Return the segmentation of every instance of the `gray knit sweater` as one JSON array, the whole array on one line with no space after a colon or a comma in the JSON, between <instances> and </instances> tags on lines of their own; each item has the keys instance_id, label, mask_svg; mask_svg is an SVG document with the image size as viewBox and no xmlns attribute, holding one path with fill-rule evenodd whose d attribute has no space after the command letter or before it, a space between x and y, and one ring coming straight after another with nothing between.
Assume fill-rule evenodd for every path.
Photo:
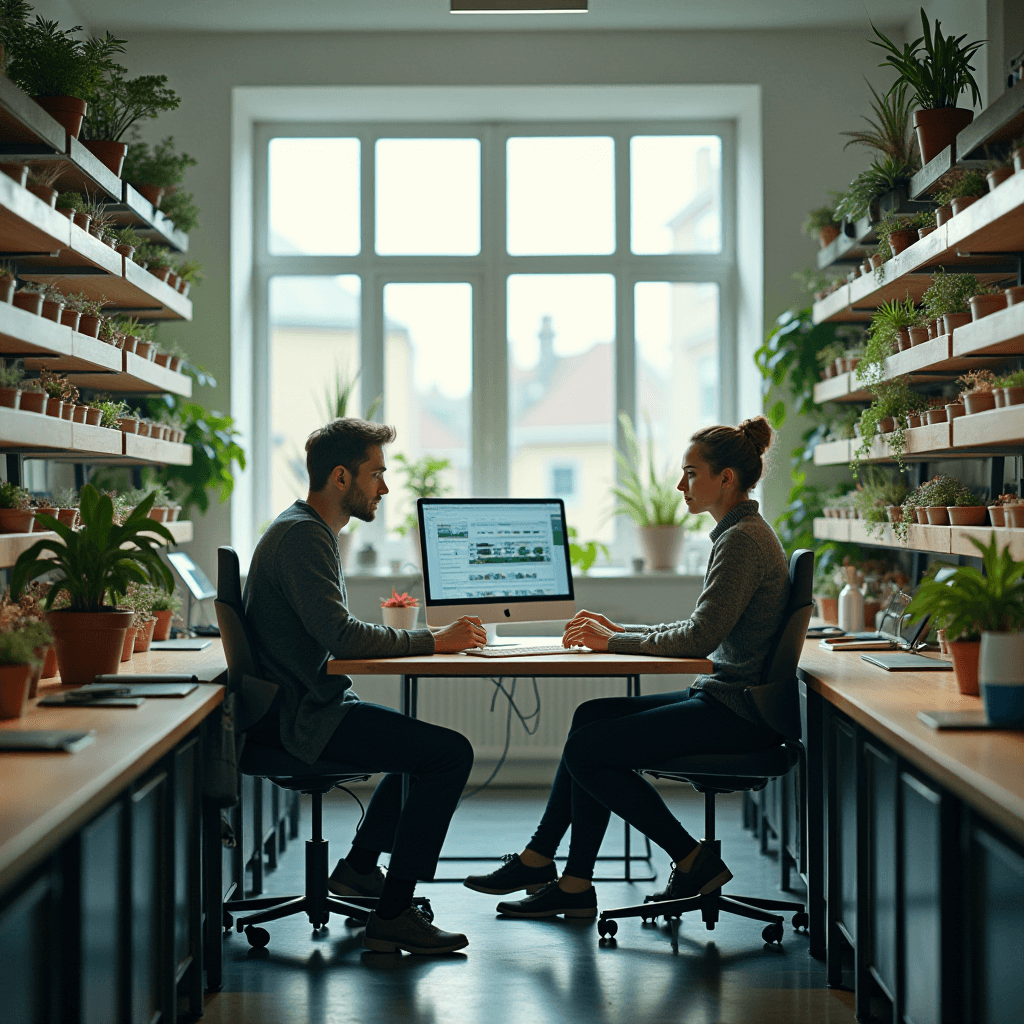
<instances>
[{"instance_id":1,"label":"gray knit sweater","mask_svg":"<svg viewBox=\"0 0 1024 1024\"><path fill-rule=\"evenodd\" d=\"M770 642L780 626L790 587L787 559L778 538L758 512L758 502L749 499L730 510L709 534L713 543L704 586L691 618L659 625L630 624L609 639L609 650L618 653L710 658L715 668L711 674L697 677L693 688L704 690L745 719L759 725L761 720L742 692L744 687L757 685Z\"/></svg>"},{"instance_id":2,"label":"gray knit sweater","mask_svg":"<svg viewBox=\"0 0 1024 1024\"><path fill-rule=\"evenodd\" d=\"M396 657L434 653L434 638L428 629L405 631L362 622L350 615L337 538L319 514L301 499L280 514L260 540L253 555L243 600L263 676L281 687L279 702L282 743L287 751L310 764L316 761L334 730L357 699L350 677L326 675L328 658Z\"/></svg>"}]
</instances>

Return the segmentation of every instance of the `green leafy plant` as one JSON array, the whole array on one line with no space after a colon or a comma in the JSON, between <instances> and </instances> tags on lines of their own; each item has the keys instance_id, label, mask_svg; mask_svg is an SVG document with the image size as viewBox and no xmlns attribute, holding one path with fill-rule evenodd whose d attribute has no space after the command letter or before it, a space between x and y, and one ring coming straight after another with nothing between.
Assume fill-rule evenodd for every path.
<instances>
[{"instance_id":1,"label":"green leafy plant","mask_svg":"<svg viewBox=\"0 0 1024 1024\"><path fill-rule=\"evenodd\" d=\"M328 383L317 402L317 414L325 421L350 416L349 407L361 371L352 374L336 366L333 379ZM368 407L364 419L371 421L381 407L383 400L382 396L378 396Z\"/></svg>"},{"instance_id":2,"label":"green leafy plant","mask_svg":"<svg viewBox=\"0 0 1024 1024\"><path fill-rule=\"evenodd\" d=\"M901 165L916 166L916 156L913 149L914 137L910 130L911 114L916 103L913 97L907 97L907 82L898 82L886 95L879 94L869 82L868 87L872 95L870 105L874 118L863 115L869 126L867 130L841 132L849 139L844 148L857 144L873 149Z\"/></svg>"},{"instance_id":3,"label":"green leafy plant","mask_svg":"<svg viewBox=\"0 0 1024 1024\"><path fill-rule=\"evenodd\" d=\"M876 199L885 194L898 188L907 188L916 168L916 163L903 161L887 156L882 158L876 158L868 169L862 172L853 180L836 207L836 215L845 217L848 221L855 221L867 215Z\"/></svg>"},{"instance_id":4,"label":"green leafy plant","mask_svg":"<svg viewBox=\"0 0 1024 1024\"><path fill-rule=\"evenodd\" d=\"M5 360L0 360L0 387L9 388L18 388L20 385L24 376L24 372L19 366L13 365L7 365Z\"/></svg>"},{"instance_id":5,"label":"green leafy plant","mask_svg":"<svg viewBox=\"0 0 1024 1024\"><path fill-rule=\"evenodd\" d=\"M159 269L173 266L173 259L169 248L158 244L146 245L146 259L150 267Z\"/></svg>"},{"instance_id":6,"label":"green leafy plant","mask_svg":"<svg viewBox=\"0 0 1024 1024\"><path fill-rule=\"evenodd\" d=\"M862 458L869 454L874 437L880 433L882 420L891 417L895 423L887 438L890 450L902 470L906 447L905 418L912 394L906 377L899 376L890 379L877 381L869 386L874 395L872 403L863 413L860 420L861 442L850 465L852 473L857 476Z\"/></svg>"},{"instance_id":7,"label":"green leafy plant","mask_svg":"<svg viewBox=\"0 0 1024 1024\"><path fill-rule=\"evenodd\" d=\"M9 55L18 48L28 31L29 27L29 19L32 9L30 4L24 0L0 0L0 72L4 71Z\"/></svg>"},{"instance_id":8,"label":"green leafy plant","mask_svg":"<svg viewBox=\"0 0 1024 1024\"><path fill-rule=\"evenodd\" d=\"M171 189L182 184L187 170L198 162L187 154L175 152L173 137L169 136L150 150L149 145L141 140L133 139L130 144L122 171L122 177L130 183L148 185L158 188Z\"/></svg>"},{"instance_id":9,"label":"green leafy plant","mask_svg":"<svg viewBox=\"0 0 1024 1024\"><path fill-rule=\"evenodd\" d=\"M191 233L199 226L200 209L192 193L183 191L175 191L163 198L159 208L174 224L177 229L186 233Z\"/></svg>"},{"instance_id":10,"label":"green leafy plant","mask_svg":"<svg viewBox=\"0 0 1024 1024\"><path fill-rule=\"evenodd\" d=\"M984 632L1012 632L1024 627L1024 562L1014 561L1007 547L999 551L997 539L994 532L988 544L983 544L973 537L969 538L981 554L982 572L971 566L958 566L951 576L939 582L934 579L923 581L907 608L907 616L911 623L930 615L937 627L946 629L947 635L955 639L976 639Z\"/></svg>"},{"instance_id":11,"label":"green leafy plant","mask_svg":"<svg viewBox=\"0 0 1024 1024\"><path fill-rule=\"evenodd\" d=\"M82 137L86 139L120 141L127 131L140 120L155 118L159 113L176 109L181 101L175 92L167 86L167 77L163 75L149 75L126 79L127 69L116 65L93 90L88 97L89 107L82 128Z\"/></svg>"},{"instance_id":12,"label":"green leafy plant","mask_svg":"<svg viewBox=\"0 0 1024 1024\"><path fill-rule=\"evenodd\" d=\"M18 510L27 508L29 504L29 493L22 487L9 481L0 481L0 509Z\"/></svg>"},{"instance_id":13,"label":"green leafy plant","mask_svg":"<svg viewBox=\"0 0 1024 1024\"><path fill-rule=\"evenodd\" d=\"M825 206L809 212L802 228L803 232L816 241L818 240L820 229L828 227L840 227L840 221L836 219L834 208L829 206Z\"/></svg>"},{"instance_id":14,"label":"green leafy plant","mask_svg":"<svg viewBox=\"0 0 1024 1024\"><path fill-rule=\"evenodd\" d=\"M969 313L969 298L979 293L980 284L975 274L961 273L948 273L941 270L932 277L932 284L924 293L922 297L926 318L930 320L948 314Z\"/></svg>"},{"instance_id":15,"label":"green leafy plant","mask_svg":"<svg viewBox=\"0 0 1024 1024\"><path fill-rule=\"evenodd\" d=\"M57 23L38 17L21 31L9 57L6 70L7 76L32 96L70 96L88 100L107 73L115 69L114 54L124 52L125 40L117 39L108 32L103 38L93 37L83 40L75 39L75 33L82 31L81 25L62 31Z\"/></svg>"},{"instance_id":16,"label":"green leafy plant","mask_svg":"<svg viewBox=\"0 0 1024 1024\"><path fill-rule=\"evenodd\" d=\"M886 51L887 57L880 67L891 66L900 74L892 89L902 85L908 86L921 109L955 108L962 92L969 92L973 106L981 103L980 89L972 73L975 69L970 62L986 40L963 44L965 34L958 37L942 35L940 21L936 19L933 32L923 7L920 12L923 35L908 43L904 43L902 49L872 24L872 29L878 38L870 42Z\"/></svg>"},{"instance_id":17,"label":"green leafy plant","mask_svg":"<svg viewBox=\"0 0 1024 1024\"><path fill-rule=\"evenodd\" d=\"M586 575L593 566L599 553L603 554L606 560L610 557L607 546L599 541L593 540L583 543L578 540L578 531L573 527L568 527L568 533L570 540L570 561L572 565L578 567L583 575Z\"/></svg>"},{"instance_id":18,"label":"green leafy plant","mask_svg":"<svg viewBox=\"0 0 1024 1024\"><path fill-rule=\"evenodd\" d=\"M101 414L100 426L110 429L117 429L119 420L128 414L129 408L126 402L100 398L92 401L90 405L100 410Z\"/></svg>"},{"instance_id":19,"label":"green leafy plant","mask_svg":"<svg viewBox=\"0 0 1024 1024\"><path fill-rule=\"evenodd\" d=\"M906 485L900 477L893 477L876 467L870 467L862 474L856 495L856 505L860 513L860 517L866 524L869 532L881 535L883 526L889 523L888 507L901 506L909 493Z\"/></svg>"},{"instance_id":20,"label":"green leafy plant","mask_svg":"<svg viewBox=\"0 0 1024 1024\"><path fill-rule=\"evenodd\" d=\"M34 624L20 628L0 630L0 665L38 665L42 660L36 652L40 648L48 647L52 639L52 634L44 624Z\"/></svg>"},{"instance_id":21,"label":"green leafy plant","mask_svg":"<svg viewBox=\"0 0 1024 1024\"><path fill-rule=\"evenodd\" d=\"M205 277L201 263L193 259L194 260L183 260L176 266L176 271L181 278L193 286L197 285L203 281Z\"/></svg>"},{"instance_id":22,"label":"green leafy plant","mask_svg":"<svg viewBox=\"0 0 1024 1024\"><path fill-rule=\"evenodd\" d=\"M125 226L112 230L111 235L118 245L130 246L137 250L143 239L131 226Z\"/></svg>"},{"instance_id":23,"label":"green leafy plant","mask_svg":"<svg viewBox=\"0 0 1024 1024\"><path fill-rule=\"evenodd\" d=\"M954 169L944 179L942 188L933 194L932 199L940 206L949 205L954 198L975 197L983 196L988 190L986 178L981 172L972 170Z\"/></svg>"},{"instance_id":24,"label":"green leafy plant","mask_svg":"<svg viewBox=\"0 0 1024 1024\"><path fill-rule=\"evenodd\" d=\"M882 379L885 360L898 350L897 336L900 328L915 326L920 323L920 315L908 293L906 300L893 300L882 304L874 311L868 330L868 338L863 355L855 370L858 380L869 385Z\"/></svg>"},{"instance_id":25,"label":"green leafy plant","mask_svg":"<svg viewBox=\"0 0 1024 1024\"><path fill-rule=\"evenodd\" d=\"M917 229L922 229L936 226L936 215L934 210L923 210L913 215L907 222L908 226Z\"/></svg>"},{"instance_id":26,"label":"green leafy plant","mask_svg":"<svg viewBox=\"0 0 1024 1024\"><path fill-rule=\"evenodd\" d=\"M182 608L182 600L173 592L158 591L154 597L152 608L153 612L162 611L169 611L176 613Z\"/></svg>"},{"instance_id":27,"label":"green leafy plant","mask_svg":"<svg viewBox=\"0 0 1024 1024\"><path fill-rule=\"evenodd\" d=\"M174 582L169 568L158 555L163 542L174 544L173 535L161 524L147 517L153 502L149 498L135 509L122 525L115 525L113 502L109 496L100 494L90 483L82 488L80 503L81 527L75 531L51 516L41 515L37 518L43 528L58 535L57 539L41 539L20 555L12 571L10 592L16 600L30 581L54 572L46 598L46 608L51 609L59 595L66 595L70 611L97 612L109 606L106 601L126 592L130 583L149 584L166 591L173 590Z\"/></svg>"},{"instance_id":28,"label":"green leafy plant","mask_svg":"<svg viewBox=\"0 0 1024 1024\"><path fill-rule=\"evenodd\" d=\"M399 452L394 457L405 477L404 488L415 498L441 497L450 492L450 488L443 483L441 475L452 466L450 460L426 455L418 459L411 459ZM403 536L418 525L416 513L411 511L402 524L395 529L399 535Z\"/></svg>"},{"instance_id":29,"label":"green leafy plant","mask_svg":"<svg viewBox=\"0 0 1024 1024\"><path fill-rule=\"evenodd\" d=\"M79 193L70 191L59 193L56 203L56 208L60 210L69 210L78 213L84 212L85 204L83 198Z\"/></svg>"},{"instance_id":30,"label":"green leafy plant","mask_svg":"<svg viewBox=\"0 0 1024 1024\"><path fill-rule=\"evenodd\" d=\"M846 352L846 348L841 341L836 340L827 344L815 353L815 360L820 370L824 370L835 362L836 359L844 357Z\"/></svg>"}]
</instances>

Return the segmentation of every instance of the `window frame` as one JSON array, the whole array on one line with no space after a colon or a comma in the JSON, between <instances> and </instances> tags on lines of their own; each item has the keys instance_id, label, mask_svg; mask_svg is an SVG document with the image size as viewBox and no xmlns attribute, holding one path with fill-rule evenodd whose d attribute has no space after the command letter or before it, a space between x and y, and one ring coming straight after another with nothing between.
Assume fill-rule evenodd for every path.
<instances>
[{"instance_id":1,"label":"window frame","mask_svg":"<svg viewBox=\"0 0 1024 1024\"><path fill-rule=\"evenodd\" d=\"M471 418L472 497L502 497L508 494L508 357L506 335L507 278L514 274L611 274L615 281L615 409L636 417L634 286L641 282L717 283L719 290L719 368L722 387L720 415L724 422L735 421L738 409L738 358L737 149L735 120L581 120L572 121L262 122L254 130L253 251L253 408L269 410L270 380L269 282L272 277L358 275L361 279L360 353L361 388L366 395L384 394L383 294L386 283L467 282L473 287L473 330ZM509 137L610 136L614 144L615 251L606 255L511 256L506 249L506 142ZM477 138L481 147L481 252L473 256L378 255L374 250L376 202L374 173L375 143L378 138ZM722 247L719 253L637 255L630 252L630 138L639 135L714 135L721 138ZM360 252L355 255L274 255L269 252L269 145L271 138L334 137L360 140ZM255 416L253 443L253 530L271 519L270 416ZM619 448L623 439L616 425Z\"/></svg>"}]
</instances>

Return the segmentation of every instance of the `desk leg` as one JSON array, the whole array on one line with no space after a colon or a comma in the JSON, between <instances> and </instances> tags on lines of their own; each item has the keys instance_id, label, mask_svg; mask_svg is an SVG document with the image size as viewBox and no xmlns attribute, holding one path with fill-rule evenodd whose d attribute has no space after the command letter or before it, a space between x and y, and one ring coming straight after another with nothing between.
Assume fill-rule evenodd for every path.
<instances>
[{"instance_id":1,"label":"desk leg","mask_svg":"<svg viewBox=\"0 0 1024 1024\"><path fill-rule=\"evenodd\" d=\"M223 890L221 826L219 809L210 802L202 800L202 834L205 914L203 932L203 958L206 971L206 991L217 992L221 990L223 971L223 919L222 898Z\"/></svg>"},{"instance_id":2,"label":"desk leg","mask_svg":"<svg viewBox=\"0 0 1024 1024\"><path fill-rule=\"evenodd\" d=\"M418 681L418 677L402 675L401 713L415 719L417 715ZM408 797L410 784L408 775L404 775L402 785L402 806L404 807Z\"/></svg>"}]
</instances>

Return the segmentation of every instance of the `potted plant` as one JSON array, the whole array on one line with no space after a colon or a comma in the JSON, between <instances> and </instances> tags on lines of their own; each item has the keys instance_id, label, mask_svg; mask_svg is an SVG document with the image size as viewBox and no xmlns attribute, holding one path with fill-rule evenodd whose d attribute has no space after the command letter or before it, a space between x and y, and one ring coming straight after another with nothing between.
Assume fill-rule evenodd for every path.
<instances>
[{"instance_id":1,"label":"potted plant","mask_svg":"<svg viewBox=\"0 0 1024 1024\"><path fill-rule=\"evenodd\" d=\"M197 161L186 154L175 153L173 137L168 137L150 150L147 143L132 141L122 172L123 178L139 191L155 208L159 208L164 194L169 193L182 184L188 168L196 165Z\"/></svg>"},{"instance_id":2,"label":"potted plant","mask_svg":"<svg viewBox=\"0 0 1024 1024\"><path fill-rule=\"evenodd\" d=\"M81 210L82 204L82 200L81 195L75 192L67 191L58 193L55 203L55 209L66 216L69 220L74 221L75 215Z\"/></svg>"},{"instance_id":3,"label":"potted plant","mask_svg":"<svg viewBox=\"0 0 1024 1024\"><path fill-rule=\"evenodd\" d=\"M128 404L121 400L115 401L108 398L97 398L90 404L99 411L99 425L108 429L119 429L120 421L128 411Z\"/></svg>"},{"instance_id":4,"label":"potted plant","mask_svg":"<svg viewBox=\"0 0 1024 1024\"><path fill-rule=\"evenodd\" d=\"M12 267L5 263L0 263L0 302L9 304L12 303L15 290L16 280L16 276Z\"/></svg>"},{"instance_id":5,"label":"potted plant","mask_svg":"<svg viewBox=\"0 0 1024 1024\"><path fill-rule=\"evenodd\" d=\"M969 302L972 320L975 321L1007 307L1007 297L1002 289L994 284L979 284L975 294L969 298Z\"/></svg>"},{"instance_id":6,"label":"potted plant","mask_svg":"<svg viewBox=\"0 0 1024 1024\"><path fill-rule=\"evenodd\" d=\"M165 196L161 203L160 210L174 225L179 230L187 234L195 230L198 226L200 211L192 193L176 190Z\"/></svg>"},{"instance_id":7,"label":"potted plant","mask_svg":"<svg viewBox=\"0 0 1024 1024\"><path fill-rule=\"evenodd\" d=\"M971 296L978 294L981 287L976 275L967 273L948 273L941 270L932 277L932 283L922 296L926 318L942 318L946 334L951 334L955 328L964 326L972 320L968 302Z\"/></svg>"},{"instance_id":8,"label":"potted plant","mask_svg":"<svg viewBox=\"0 0 1024 1024\"><path fill-rule=\"evenodd\" d=\"M21 381L21 396L19 405L21 410L41 414L45 413L47 396L43 390L41 381L37 377Z\"/></svg>"},{"instance_id":9,"label":"potted plant","mask_svg":"<svg viewBox=\"0 0 1024 1024\"><path fill-rule=\"evenodd\" d=\"M973 492L958 495L953 505L946 507L951 526L962 526L966 527L985 526L988 515L988 510L986 504L979 500Z\"/></svg>"},{"instance_id":10,"label":"potted plant","mask_svg":"<svg viewBox=\"0 0 1024 1024\"><path fill-rule=\"evenodd\" d=\"M683 504L683 496L676 488L676 477L674 473L660 475L656 467L656 457L649 423L646 463L631 420L627 414L620 412L619 419L626 451L615 453L621 470L619 484L611 489L616 502L612 515L626 515L637 525L641 544L648 566L653 570L673 570L678 563L682 547L684 531L700 529L704 517L690 514Z\"/></svg>"},{"instance_id":11,"label":"potted plant","mask_svg":"<svg viewBox=\"0 0 1024 1024\"><path fill-rule=\"evenodd\" d=\"M127 69L115 64L97 84L88 97L89 110L82 127L82 136L85 146L92 152L116 175L120 176L128 146L122 139L137 121L156 117L159 113L175 109L180 105L180 99L175 92L167 87L167 77L163 75L149 75L126 79Z\"/></svg>"},{"instance_id":12,"label":"potted plant","mask_svg":"<svg viewBox=\"0 0 1024 1024\"><path fill-rule=\"evenodd\" d=\"M875 232L879 242L878 250L886 262L907 248L917 240L916 229L912 228L908 219L898 217L890 212L875 226Z\"/></svg>"},{"instance_id":13,"label":"potted plant","mask_svg":"<svg viewBox=\"0 0 1024 1024\"><path fill-rule=\"evenodd\" d=\"M122 525L115 525L113 500L88 483L82 488L80 502L81 527L75 531L51 517L44 525L58 534L56 539L42 539L20 555L11 574L11 591L16 600L29 582L46 574L55 573L46 599L53 631L62 681L69 686L92 682L96 675L117 673L126 631L134 614L107 603L114 595L126 592L129 582L148 583L169 592L174 588L171 572L158 555L163 543L174 544L173 537L165 527L147 517L152 503L150 498L135 508ZM69 604L66 610L52 611L56 599L64 594Z\"/></svg>"},{"instance_id":14,"label":"potted plant","mask_svg":"<svg viewBox=\"0 0 1024 1024\"><path fill-rule=\"evenodd\" d=\"M936 229L936 215L934 210L921 211L910 218L909 225L917 231L917 236L919 240L925 237Z\"/></svg>"},{"instance_id":15,"label":"potted plant","mask_svg":"<svg viewBox=\"0 0 1024 1024\"><path fill-rule=\"evenodd\" d=\"M826 379L835 375L836 371L835 365L837 360L845 356L845 347L840 341L834 341L822 346L815 355L815 359L819 367L821 379Z\"/></svg>"},{"instance_id":16,"label":"potted plant","mask_svg":"<svg viewBox=\"0 0 1024 1024\"><path fill-rule=\"evenodd\" d=\"M8 589L0 599L0 632L18 632L30 643L36 662L32 669L27 696L30 700L37 696L40 679L57 675L56 661L52 646L52 632L46 622L44 603L47 586L37 582L30 586L18 601L12 601Z\"/></svg>"},{"instance_id":17,"label":"potted plant","mask_svg":"<svg viewBox=\"0 0 1024 1024\"><path fill-rule=\"evenodd\" d=\"M134 653L148 650L156 620L152 615L152 605L154 598L153 589L150 585L133 582L128 585L126 592L115 596L116 606L130 610L133 614L132 624L127 628L120 659L122 663L131 660Z\"/></svg>"},{"instance_id":18,"label":"potted plant","mask_svg":"<svg viewBox=\"0 0 1024 1024\"><path fill-rule=\"evenodd\" d=\"M873 160L869 168L852 180L849 187L839 198L836 205L835 214L853 222L872 213L880 196L897 189L906 189L917 167L916 161L907 162L898 157L884 156Z\"/></svg>"},{"instance_id":19,"label":"potted plant","mask_svg":"<svg viewBox=\"0 0 1024 1024\"><path fill-rule=\"evenodd\" d=\"M964 43L965 36L943 36L940 22L936 19L933 32L923 7L920 12L924 36L903 44L902 49L873 25L872 29L878 38L870 41L887 52L883 65L893 66L900 75L892 89L902 84L909 88L919 108L914 113L914 123L923 162L927 163L953 142L957 134L973 120L973 110L956 106L961 93L968 92L973 105L980 105L981 97L971 61L985 41Z\"/></svg>"},{"instance_id":20,"label":"potted plant","mask_svg":"<svg viewBox=\"0 0 1024 1024\"><path fill-rule=\"evenodd\" d=\"M79 396L77 388L68 381L67 377L43 368L40 372L40 382L43 390L48 397L45 414L71 420L74 405L77 401ZM65 416L65 406L67 406L67 413Z\"/></svg>"},{"instance_id":21,"label":"potted plant","mask_svg":"<svg viewBox=\"0 0 1024 1024\"><path fill-rule=\"evenodd\" d=\"M811 238L819 241L822 249L826 247L840 235L841 223L836 218L834 208L825 206L809 212L802 228L803 232Z\"/></svg>"},{"instance_id":22,"label":"potted plant","mask_svg":"<svg viewBox=\"0 0 1024 1024\"><path fill-rule=\"evenodd\" d=\"M963 375L956 381L961 390L961 399L964 403L966 413L970 415L994 408L996 403L994 391L997 378L991 370L984 369L971 371Z\"/></svg>"},{"instance_id":23,"label":"potted plant","mask_svg":"<svg viewBox=\"0 0 1024 1024\"><path fill-rule=\"evenodd\" d=\"M907 609L908 618L912 623L930 614L935 624L946 630L958 685L962 694L979 694L979 683L983 678L986 714L992 722L1011 722L1024 717L1024 596L1024 563L1014 561L1006 547L1000 552L994 534L987 545L970 538L982 557L983 572L971 566L958 566L951 576L938 583L934 578L922 583ZM984 645L984 669L979 665Z\"/></svg>"},{"instance_id":24,"label":"potted plant","mask_svg":"<svg viewBox=\"0 0 1024 1024\"><path fill-rule=\"evenodd\" d=\"M100 325L103 319L101 311L108 301L104 298L97 300L84 299L80 302L81 307L78 331L86 336L96 338L98 337Z\"/></svg>"},{"instance_id":25,"label":"potted plant","mask_svg":"<svg viewBox=\"0 0 1024 1024\"><path fill-rule=\"evenodd\" d=\"M19 406L21 394L20 384L24 375L20 367L7 365L5 360L0 359L0 405L16 410Z\"/></svg>"},{"instance_id":26,"label":"potted plant","mask_svg":"<svg viewBox=\"0 0 1024 1024\"><path fill-rule=\"evenodd\" d=\"M861 444L854 453L851 470L856 477L862 459L869 454L875 436L885 434L892 455L902 470L906 444L906 415L913 401L907 378L901 376L868 384L874 397L872 403L860 417Z\"/></svg>"},{"instance_id":27,"label":"potted plant","mask_svg":"<svg viewBox=\"0 0 1024 1024\"><path fill-rule=\"evenodd\" d=\"M106 74L114 68L113 55L124 51L124 40L115 39L109 32L102 38L76 39L74 34L81 31L81 25L62 31L56 23L37 16L34 23L25 26L15 47L9 55L6 71L7 77L24 90L66 129L71 136L77 138L87 108L86 101Z\"/></svg>"},{"instance_id":28,"label":"potted plant","mask_svg":"<svg viewBox=\"0 0 1024 1024\"><path fill-rule=\"evenodd\" d=\"M33 315L41 315L43 303L47 286L33 282L23 284L13 295L13 304L18 307Z\"/></svg>"},{"instance_id":29,"label":"potted plant","mask_svg":"<svg viewBox=\"0 0 1024 1024\"><path fill-rule=\"evenodd\" d=\"M78 506L79 500L78 495L74 488L65 488L58 491L54 499L57 509L56 518L68 527L73 528L78 525Z\"/></svg>"},{"instance_id":30,"label":"potted plant","mask_svg":"<svg viewBox=\"0 0 1024 1024\"><path fill-rule=\"evenodd\" d=\"M27 189L35 195L50 208L55 208L58 196L58 192L54 185L64 172L66 162L62 160L58 160L29 166Z\"/></svg>"},{"instance_id":31,"label":"potted plant","mask_svg":"<svg viewBox=\"0 0 1024 1024\"><path fill-rule=\"evenodd\" d=\"M36 649L44 639L45 627L27 625L20 628L0 628L0 719L16 719L23 715L34 670L42 664Z\"/></svg>"},{"instance_id":32,"label":"potted plant","mask_svg":"<svg viewBox=\"0 0 1024 1024\"><path fill-rule=\"evenodd\" d=\"M179 289L183 296L187 296L192 286L198 285L203 280L205 276L202 271L202 264L194 260L185 260L180 263L177 268L177 272L180 278L181 282Z\"/></svg>"},{"instance_id":33,"label":"potted plant","mask_svg":"<svg viewBox=\"0 0 1024 1024\"><path fill-rule=\"evenodd\" d=\"M59 323L65 306L65 297L59 288L51 284L46 287L43 299L41 314L44 318Z\"/></svg>"},{"instance_id":34,"label":"potted plant","mask_svg":"<svg viewBox=\"0 0 1024 1024\"><path fill-rule=\"evenodd\" d=\"M994 385L997 407L1024 404L1024 370L1017 370L998 378Z\"/></svg>"},{"instance_id":35,"label":"potted plant","mask_svg":"<svg viewBox=\"0 0 1024 1024\"><path fill-rule=\"evenodd\" d=\"M419 611L419 602L417 598L406 593L399 595L393 587L391 597L381 599L382 616L384 625L396 629L415 630Z\"/></svg>"},{"instance_id":36,"label":"potted plant","mask_svg":"<svg viewBox=\"0 0 1024 1024\"><path fill-rule=\"evenodd\" d=\"M943 179L943 187L933 194L933 199L940 207L949 206L953 216L957 215L986 193L987 189L986 179L979 171L959 169L951 170Z\"/></svg>"},{"instance_id":37,"label":"potted plant","mask_svg":"<svg viewBox=\"0 0 1024 1024\"><path fill-rule=\"evenodd\" d=\"M443 483L442 474L450 468L451 462L447 459L439 459L428 455L415 460L410 459L400 452L394 457L405 476L404 487L413 497L414 507L416 498L441 497L448 493L451 489ZM418 566L421 556L419 538L418 519L415 511L411 511L397 528L395 532L401 536L409 538L412 548L414 561Z\"/></svg>"},{"instance_id":38,"label":"potted plant","mask_svg":"<svg viewBox=\"0 0 1024 1024\"><path fill-rule=\"evenodd\" d=\"M114 241L114 247L117 252L128 259L132 259L136 250L143 239L131 226L125 226L113 230L111 234Z\"/></svg>"},{"instance_id":39,"label":"potted plant","mask_svg":"<svg viewBox=\"0 0 1024 1024\"><path fill-rule=\"evenodd\" d=\"M161 281L166 282L171 270L172 260L170 251L167 247L160 245L152 245L147 247L146 252L148 265L147 270Z\"/></svg>"},{"instance_id":40,"label":"potted plant","mask_svg":"<svg viewBox=\"0 0 1024 1024\"><path fill-rule=\"evenodd\" d=\"M877 532L877 536L882 536L884 524L895 522L902 515L902 504L909 492L904 482L898 477L892 477L881 470L871 467L858 485L857 500L861 519L866 523L869 534Z\"/></svg>"},{"instance_id":41,"label":"potted plant","mask_svg":"<svg viewBox=\"0 0 1024 1024\"><path fill-rule=\"evenodd\" d=\"M60 323L77 332L81 318L83 303L88 301L83 293L64 294L64 307L61 313Z\"/></svg>"},{"instance_id":42,"label":"potted plant","mask_svg":"<svg viewBox=\"0 0 1024 1024\"><path fill-rule=\"evenodd\" d=\"M152 606L152 611L156 620L152 639L158 641L164 641L169 638L172 621L174 617L181 609L181 599L173 592L166 592L161 590L156 592Z\"/></svg>"},{"instance_id":43,"label":"potted plant","mask_svg":"<svg viewBox=\"0 0 1024 1024\"><path fill-rule=\"evenodd\" d=\"M0 482L0 533L17 533L22 534L31 532L34 518L34 513L29 504L29 494L25 489L7 480Z\"/></svg>"},{"instance_id":44,"label":"potted plant","mask_svg":"<svg viewBox=\"0 0 1024 1024\"><path fill-rule=\"evenodd\" d=\"M841 588L840 582L836 578L834 570L820 569L816 566L813 593L813 597L818 606L818 615L827 623L838 624L838 599Z\"/></svg>"},{"instance_id":45,"label":"potted plant","mask_svg":"<svg viewBox=\"0 0 1024 1024\"><path fill-rule=\"evenodd\" d=\"M927 515L929 525L950 525L949 507L978 507L978 501L972 490L958 480L944 474L937 476L927 484L922 497L926 503Z\"/></svg>"}]
</instances>

